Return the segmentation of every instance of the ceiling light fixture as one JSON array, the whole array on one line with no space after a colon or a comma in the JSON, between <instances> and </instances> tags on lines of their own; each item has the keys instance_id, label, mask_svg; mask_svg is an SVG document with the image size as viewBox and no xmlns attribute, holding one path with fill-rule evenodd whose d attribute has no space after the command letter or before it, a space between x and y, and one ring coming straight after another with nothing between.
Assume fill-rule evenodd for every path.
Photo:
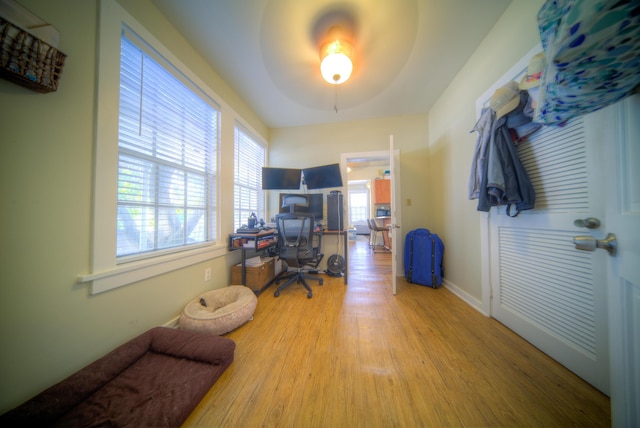
<instances>
[{"instance_id":1,"label":"ceiling light fixture","mask_svg":"<svg viewBox=\"0 0 640 428\"><path fill-rule=\"evenodd\" d=\"M352 58L354 50L352 45L339 37L339 30L334 27L329 33L329 41L324 43L320 49L320 58L321 62L320 67L323 78L330 84L338 85L343 83L348 80L351 75L353 68Z\"/></svg>"}]
</instances>

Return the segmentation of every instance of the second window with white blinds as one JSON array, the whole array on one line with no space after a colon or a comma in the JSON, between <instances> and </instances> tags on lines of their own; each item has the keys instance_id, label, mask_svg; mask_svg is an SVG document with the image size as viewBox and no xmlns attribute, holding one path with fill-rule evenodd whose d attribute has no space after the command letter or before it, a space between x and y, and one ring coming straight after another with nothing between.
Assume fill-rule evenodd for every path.
<instances>
[{"instance_id":1,"label":"second window with white blinds","mask_svg":"<svg viewBox=\"0 0 640 428\"><path fill-rule=\"evenodd\" d=\"M248 217L254 212L258 219L265 219L265 199L262 187L262 169L265 165L266 151L265 147L260 143L248 132L242 127L237 124L235 128L234 161L234 228L237 229L247 223Z\"/></svg>"}]
</instances>

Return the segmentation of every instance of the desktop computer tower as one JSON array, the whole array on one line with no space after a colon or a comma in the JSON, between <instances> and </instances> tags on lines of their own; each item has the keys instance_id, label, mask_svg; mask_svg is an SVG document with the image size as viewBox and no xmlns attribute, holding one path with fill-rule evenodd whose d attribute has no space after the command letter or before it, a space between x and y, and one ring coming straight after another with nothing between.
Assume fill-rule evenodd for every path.
<instances>
[{"instance_id":1,"label":"desktop computer tower","mask_svg":"<svg viewBox=\"0 0 640 428\"><path fill-rule=\"evenodd\" d=\"M344 230L344 222L343 215L344 217L343 202L343 194L339 193L332 193L327 196L327 230Z\"/></svg>"}]
</instances>

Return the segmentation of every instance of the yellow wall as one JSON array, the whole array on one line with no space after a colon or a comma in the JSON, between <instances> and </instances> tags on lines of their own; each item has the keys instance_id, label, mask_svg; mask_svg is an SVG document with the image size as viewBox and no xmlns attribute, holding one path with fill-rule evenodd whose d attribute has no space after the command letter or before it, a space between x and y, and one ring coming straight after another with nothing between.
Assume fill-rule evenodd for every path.
<instances>
[{"instance_id":1,"label":"yellow wall","mask_svg":"<svg viewBox=\"0 0 640 428\"><path fill-rule=\"evenodd\" d=\"M20 0L21 4L57 27L61 35L60 49L68 55L58 92L42 95L0 79L0 184L2 199L0 216L0 338L3 348L0 359L0 414L23 401L152 326L164 324L178 315L186 302L204 290L227 285L230 265L238 260L235 254L90 297L87 286L77 284L77 275L90 272L93 145L96 73L97 2L84 0ZM390 133L401 152L402 231L425 226L444 236L447 279L471 295L480 298L479 218L474 203L466 200L466 186L475 136L468 133L475 122L474 100L537 42L535 16L543 1L515 1L429 114L422 114L294 128L268 130L246 104L216 74L152 6L150 0L122 1L123 6L193 71L264 138L270 140L271 165L304 167L340 162L340 153L387 150ZM232 193L227 190L233 178L229 169L222 173L221 205L224 218L222 236L232 230ZM233 114L224 109L222 163L229 162L233 137ZM203 282L203 267L213 267L212 282Z\"/></svg>"},{"instance_id":2,"label":"yellow wall","mask_svg":"<svg viewBox=\"0 0 640 428\"><path fill-rule=\"evenodd\" d=\"M94 296L89 295L88 286L77 284L77 275L90 273L93 176L96 53L98 2L82 0L20 0L21 4L54 25L60 32L60 49L68 55L57 93L40 94L0 79L0 184L2 199L0 213L0 339L0 414L104 354L116 346L154 326L165 324L178 316L186 303L203 291L228 285L230 265L240 260L237 253ZM247 106L186 43L147 0L122 2L134 16L224 100L223 115L222 156L225 166L232 165L234 116L227 104L241 114L245 121L266 139L269 130ZM223 183L220 202L224 210L223 229L220 234L223 238L233 229L232 171L227 167L220 178ZM204 267L212 267L212 280L204 282Z\"/></svg>"},{"instance_id":3,"label":"yellow wall","mask_svg":"<svg viewBox=\"0 0 640 428\"><path fill-rule=\"evenodd\" d=\"M429 112L429 165L426 178L433 198L428 207L432 228L442 236L445 244L445 272L446 280L458 287L472 299L482 300L480 277L481 267L480 240L480 213L476 210L477 200L468 200L468 184L471 162L477 134L469 132L476 123L476 100L540 41L536 19L537 13L544 0L530 1L514 1Z\"/></svg>"}]
</instances>

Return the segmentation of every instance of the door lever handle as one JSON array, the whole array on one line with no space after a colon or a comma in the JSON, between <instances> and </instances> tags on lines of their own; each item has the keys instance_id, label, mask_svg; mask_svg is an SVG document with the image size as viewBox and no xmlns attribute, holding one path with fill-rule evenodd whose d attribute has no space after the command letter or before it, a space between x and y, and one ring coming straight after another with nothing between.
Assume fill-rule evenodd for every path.
<instances>
[{"instance_id":1,"label":"door lever handle","mask_svg":"<svg viewBox=\"0 0 640 428\"><path fill-rule=\"evenodd\" d=\"M577 227L585 227L591 229L595 229L599 227L600 225L600 220L596 218L590 217L591 218L581 219L576 219L573 224Z\"/></svg>"},{"instance_id":2,"label":"door lever handle","mask_svg":"<svg viewBox=\"0 0 640 428\"><path fill-rule=\"evenodd\" d=\"M584 251L593 251L598 248L604 249L608 251L611 256L615 256L617 252L617 242L615 234L609 233L607 237L601 240L597 240L593 237L589 235L581 236L576 236L573 241L576 249Z\"/></svg>"}]
</instances>

